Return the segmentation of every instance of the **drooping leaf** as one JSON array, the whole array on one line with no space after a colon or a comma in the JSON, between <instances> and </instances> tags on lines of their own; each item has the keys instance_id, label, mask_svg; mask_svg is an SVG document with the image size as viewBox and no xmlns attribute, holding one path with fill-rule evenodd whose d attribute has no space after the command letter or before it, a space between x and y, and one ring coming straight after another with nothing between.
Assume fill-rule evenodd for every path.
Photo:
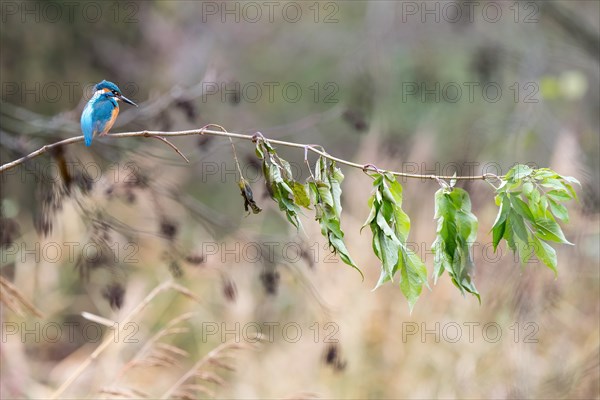
<instances>
[{"instance_id":1,"label":"drooping leaf","mask_svg":"<svg viewBox=\"0 0 600 400\"><path fill-rule=\"evenodd\" d=\"M554 221L550 219L537 219L535 223L536 227L538 228L537 233L541 239L554 241L555 242L573 245L565 237L559 225Z\"/></svg>"},{"instance_id":2,"label":"drooping leaf","mask_svg":"<svg viewBox=\"0 0 600 400\"><path fill-rule=\"evenodd\" d=\"M526 263L534 253L548 267L556 271L556 252L546 241L551 241L559 243L570 244L556 220L568 221L568 211L562 203L573 199L577 199L577 195L572 185L580 183L574 178L562 176L548 168L533 169L527 166L516 165L505 175L503 183L497 188L496 203L500 207L498 215L492 228L494 251L501 239L505 239L510 249L518 253L521 263Z\"/></svg>"},{"instance_id":3,"label":"drooping leaf","mask_svg":"<svg viewBox=\"0 0 600 400\"><path fill-rule=\"evenodd\" d=\"M407 299L411 311L422 290L422 286L427 284L427 271L425 265L417 255L406 246L410 229L410 219L402 209L402 187L393 175L388 173L384 174L376 173L373 176L373 193L369 201L370 213L365 223L371 228L373 239L373 250L382 263L382 270L376 288L388 281L392 281L398 272L400 276L400 287L402 292Z\"/></svg>"},{"instance_id":4,"label":"drooping leaf","mask_svg":"<svg viewBox=\"0 0 600 400\"><path fill-rule=\"evenodd\" d=\"M249 184L246 180L242 178L238 183L241 191L241 194L244 199L244 208L246 212L252 211L252 213L257 214L261 212L262 210L256 203L253 197L253 193L251 188Z\"/></svg>"},{"instance_id":5,"label":"drooping leaf","mask_svg":"<svg viewBox=\"0 0 600 400\"><path fill-rule=\"evenodd\" d=\"M320 157L316 164L314 178L308 184L310 195L315 206L316 213L315 218L320 223L322 235L327 238L330 247L334 253L338 254L343 262L351 266L358 271L364 280L364 276L350 255L344 242L344 234L340 225L340 217L342 209L341 204L341 183L343 179L343 175L340 170L336 167L334 162L328 162L324 157Z\"/></svg>"},{"instance_id":6,"label":"drooping leaf","mask_svg":"<svg viewBox=\"0 0 600 400\"><path fill-rule=\"evenodd\" d=\"M435 193L435 216L437 220L437 235L432 247L434 254L434 281L445 271L447 271L453 283L463 294L467 292L473 294L480 300L479 294L472 280L474 265L471 254L472 246L476 238L477 228L477 218L471 213L471 203L467 192L459 188L442 188ZM505 221L494 228L494 233L505 228ZM499 216L499 218L507 219L505 217ZM498 234L503 235L503 231Z\"/></svg>"},{"instance_id":7,"label":"drooping leaf","mask_svg":"<svg viewBox=\"0 0 600 400\"><path fill-rule=\"evenodd\" d=\"M292 191L294 195L295 201L298 205L306 208L310 208L310 200L307 191L306 186L298 182L294 181L293 184Z\"/></svg>"},{"instance_id":8,"label":"drooping leaf","mask_svg":"<svg viewBox=\"0 0 600 400\"><path fill-rule=\"evenodd\" d=\"M258 140L256 144L256 153L262 160L262 168L268 192L271 198L277 202L281 211L285 212L287 220L297 228L301 228L301 223L299 219L300 210L300 206L307 207L311 206L304 185L294 181L289 163L278 156L274 148L265 140Z\"/></svg>"},{"instance_id":9,"label":"drooping leaf","mask_svg":"<svg viewBox=\"0 0 600 400\"><path fill-rule=\"evenodd\" d=\"M554 271L555 275L557 274L557 259L556 252L550 245L534 236L533 238L534 248L535 253L538 259L544 263L547 266Z\"/></svg>"}]
</instances>

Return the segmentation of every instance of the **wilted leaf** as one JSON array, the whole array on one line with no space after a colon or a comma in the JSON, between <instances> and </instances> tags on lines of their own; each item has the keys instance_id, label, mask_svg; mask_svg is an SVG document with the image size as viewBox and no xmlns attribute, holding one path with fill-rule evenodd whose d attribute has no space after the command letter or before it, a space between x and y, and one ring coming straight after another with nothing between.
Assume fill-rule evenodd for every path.
<instances>
[{"instance_id":1,"label":"wilted leaf","mask_svg":"<svg viewBox=\"0 0 600 400\"><path fill-rule=\"evenodd\" d=\"M314 179L308 183L310 195L315 205L316 214L315 218L319 221L321 228L322 235L328 239L328 243L333 252L339 255L343 262L351 266L359 272L364 280L362 272L351 257L343 241L344 235L340 225L341 203L341 188L340 184L343 179L343 175L340 170L336 167L334 162L329 162L323 156L317 161Z\"/></svg>"},{"instance_id":2,"label":"wilted leaf","mask_svg":"<svg viewBox=\"0 0 600 400\"><path fill-rule=\"evenodd\" d=\"M417 255L407 248L406 244L410 228L410 220L401 208L402 200L402 187L392 174L375 174L371 175L375 178L373 183L374 191L369 201L370 213L365 224L370 226L373 237L373 250L382 263L382 271L376 287L388 281L392 281L396 273L400 271L400 287L402 292L408 300L411 311L421 292L423 284L427 284L427 271L424 264Z\"/></svg>"},{"instance_id":3,"label":"wilted leaf","mask_svg":"<svg viewBox=\"0 0 600 400\"><path fill-rule=\"evenodd\" d=\"M262 210L256 203L253 197L253 193L251 188L249 184L246 180L242 178L238 183L240 188L242 197L244 198L244 209L248 212L250 208L254 214L259 214Z\"/></svg>"},{"instance_id":4,"label":"wilted leaf","mask_svg":"<svg viewBox=\"0 0 600 400\"><path fill-rule=\"evenodd\" d=\"M435 269L434 276L435 281L442 274L444 270L448 271L454 285L458 287L462 293L466 291L473 294L480 300L479 294L472 281L474 266L471 255L472 245L476 238L477 228L477 218L471 213L471 203L467 192L459 188L455 188L450 190L442 188L435 193L435 216L437 220L437 236L431 247L435 255L434 262ZM493 227L494 235L503 236L505 225L505 221ZM496 220L507 218L500 215Z\"/></svg>"}]
</instances>

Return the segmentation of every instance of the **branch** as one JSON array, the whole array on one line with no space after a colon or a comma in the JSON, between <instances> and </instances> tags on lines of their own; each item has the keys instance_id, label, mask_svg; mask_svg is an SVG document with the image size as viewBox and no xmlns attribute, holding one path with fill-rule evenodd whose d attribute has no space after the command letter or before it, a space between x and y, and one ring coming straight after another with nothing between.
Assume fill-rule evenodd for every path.
<instances>
[{"instance_id":1,"label":"branch","mask_svg":"<svg viewBox=\"0 0 600 400\"><path fill-rule=\"evenodd\" d=\"M365 171L370 170L382 173L388 173L400 177L417 179L444 180L456 179L457 180L481 180L496 179L503 178L492 174L468 176L444 176L421 174L415 174L379 169L370 164L360 164L335 157L322 150L315 148L316 145L310 145L279 140L273 139L268 139L263 137L263 139L273 144L288 147L299 148L307 150L338 163ZM256 142L258 135L249 135L217 130L206 129L205 127L200 129L170 132L160 131L146 131L128 132L109 134L104 136L117 139L135 137L142 137L157 138L166 142L166 137L171 137L203 135L219 136ZM77 136L44 146L28 155L11 162L3 164L0 168L0 173L7 171L27 161L43 154L56 147L67 145L84 141L84 136ZM206 126L217 126L212 124ZM261 138L263 134L258 134ZM179 155L183 155L178 151Z\"/></svg>"},{"instance_id":2,"label":"branch","mask_svg":"<svg viewBox=\"0 0 600 400\"><path fill-rule=\"evenodd\" d=\"M189 165L189 161L185 155L173 144L166 139L160 136L153 136L153 137L162 141L172 148L176 153L178 153Z\"/></svg>"}]
</instances>

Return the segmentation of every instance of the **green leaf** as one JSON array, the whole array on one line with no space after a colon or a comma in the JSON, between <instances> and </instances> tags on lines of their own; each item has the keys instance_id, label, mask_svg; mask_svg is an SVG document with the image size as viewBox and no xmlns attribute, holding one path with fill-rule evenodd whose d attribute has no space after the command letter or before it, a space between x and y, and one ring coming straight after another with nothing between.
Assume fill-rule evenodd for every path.
<instances>
[{"instance_id":1,"label":"green leaf","mask_svg":"<svg viewBox=\"0 0 600 400\"><path fill-rule=\"evenodd\" d=\"M463 293L468 292L474 294L480 302L480 296L472 281L472 274L474 270L474 266L471 256L471 249L477 233L477 219L471 212L471 203L467 192L459 188L454 188L453 190L439 189L435 196L435 215L437 219L437 236L431 247L435 255L434 262L434 282L446 270L450 276L453 283ZM505 221L494 227L494 233L505 227Z\"/></svg>"},{"instance_id":2,"label":"green leaf","mask_svg":"<svg viewBox=\"0 0 600 400\"><path fill-rule=\"evenodd\" d=\"M343 240L344 234L340 225L340 215L342 210L341 203L341 194L342 192L340 183L343 181L343 175L332 161L328 166L328 162L325 158L320 157L315 166L315 175L312 181L308 182L309 191L315 205L316 216L314 217L320 222L322 235L328 239L328 243L333 252L339 255L343 262L351 266L359 272L364 281L364 276L350 255ZM381 248L380 244L373 243L374 251L380 252Z\"/></svg>"},{"instance_id":3,"label":"green leaf","mask_svg":"<svg viewBox=\"0 0 600 400\"><path fill-rule=\"evenodd\" d=\"M534 222L535 219L528 205L520 198L516 195L510 196L510 201L513 209L521 216L529 221Z\"/></svg>"},{"instance_id":4,"label":"green leaf","mask_svg":"<svg viewBox=\"0 0 600 400\"><path fill-rule=\"evenodd\" d=\"M554 271L555 275L557 274L557 259L556 252L550 245L534 236L533 239L535 253L538 259L544 263L547 266Z\"/></svg>"},{"instance_id":5,"label":"green leaf","mask_svg":"<svg viewBox=\"0 0 600 400\"><path fill-rule=\"evenodd\" d=\"M301 184L295 181L293 183L292 191L294 196L295 202L298 205L306 208L310 208L310 199L307 192L306 186Z\"/></svg>"},{"instance_id":6,"label":"green leaf","mask_svg":"<svg viewBox=\"0 0 600 400\"><path fill-rule=\"evenodd\" d=\"M472 243L475 241L477 233L478 223L476 216L469 211L464 210L460 210L456 213L456 217L457 225L461 233L461 237L463 237L467 243Z\"/></svg>"},{"instance_id":7,"label":"green leaf","mask_svg":"<svg viewBox=\"0 0 600 400\"><path fill-rule=\"evenodd\" d=\"M504 236L506 228L506 221L508 214L510 210L510 201L505 193L502 193L497 196L496 195L497 203L500 206L496 219L492 228L493 236L493 242L494 250L495 252L500 241Z\"/></svg>"},{"instance_id":8,"label":"green leaf","mask_svg":"<svg viewBox=\"0 0 600 400\"><path fill-rule=\"evenodd\" d=\"M512 222L511 226L515 236L513 237L520 239L522 242L527 243L529 239L528 231L523 218L521 215L515 212L511 209L507 218Z\"/></svg>"},{"instance_id":9,"label":"green leaf","mask_svg":"<svg viewBox=\"0 0 600 400\"><path fill-rule=\"evenodd\" d=\"M380 251L380 258L382 262L383 269L387 274L390 280L393 281L393 277L398 267L399 253L399 243L396 238L393 238L385 234L381 229L376 232Z\"/></svg>"},{"instance_id":10,"label":"green leaf","mask_svg":"<svg viewBox=\"0 0 600 400\"><path fill-rule=\"evenodd\" d=\"M565 237L559 225L554 221L550 219L537 219L535 223L537 228L537 233L541 239L554 241L560 243L568 244L573 245Z\"/></svg>"},{"instance_id":11,"label":"green leaf","mask_svg":"<svg viewBox=\"0 0 600 400\"><path fill-rule=\"evenodd\" d=\"M563 205L552 199L549 199L549 204L551 211L554 215L555 217L567 222L569 221L569 217L567 208Z\"/></svg>"},{"instance_id":12,"label":"green leaf","mask_svg":"<svg viewBox=\"0 0 600 400\"><path fill-rule=\"evenodd\" d=\"M305 204L308 197L304 188L304 195L302 195L297 185L303 186L292 179L288 161L283 160L277 156L274 148L267 142L263 140L259 140L256 145L256 151L258 156L263 159L262 168L266 185L271 198L277 202L281 211L285 212L287 220L298 229L302 226L298 216L300 209L296 203ZM297 199L292 187L296 189L301 196ZM284 179L285 176L290 179Z\"/></svg>"},{"instance_id":13,"label":"green leaf","mask_svg":"<svg viewBox=\"0 0 600 400\"><path fill-rule=\"evenodd\" d=\"M493 243L494 251L496 251L498 245L501 239L504 237L507 223L505 219L502 223L494 225L492 229L493 235Z\"/></svg>"},{"instance_id":14,"label":"green leaf","mask_svg":"<svg viewBox=\"0 0 600 400\"><path fill-rule=\"evenodd\" d=\"M560 202L564 201L568 201L572 199L571 195L565 191L562 191L553 190L546 192L546 194L550 199Z\"/></svg>"},{"instance_id":15,"label":"green leaf","mask_svg":"<svg viewBox=\"0 0 600 400\"><path fill-rule=\"evenodd\" d=\"M534 189L534 186L532 182L527 182L522 185L523 193L526 197L530 197Z\"/></svg>"},{"instance_id":16,"label":"green leaf","mask_svg":"<svg viewBox=\"0 0 600 400\"><path fill-rule=\"evenodd\" d=\"M371 197L368 202L369 208L370 208L370 212L366 220L361 228L361 232L364 227L365 227L371 224L372 222L375 218L377 214L377 209L374 201L374 197Z\"/></svg>"},{"instance_id":17,"label":"green leaf","mask_svg":"<svg viewBox=\"0 0 600 400\"><path fill-rule=\"evenodd\" d=\"M374 191L369 201L370 213L365 224L370 226L373 236L373 250L382 263L382 270L376 288L388 281L392 281L396 273L400 271L400 289L407 299L411 310L421 292L423 284L427 284L427 273L424 263L406 245L410 228L410 220L407 214L401 209L402 199L402 187L393 175L388 173L384 174L375 173L371 175L374 179Z\"/></svg>"},{"instance_id":18,"label":"green leaf","mask_svg":"<svg viewBox=\"0 0 600 400\"><path fill-rule=\"evenodd\" d=\"M411 251L407 249L398 257L402 265L400 287L402 292L408 301L411 313L417 300L421 293L423 284L427 281L427 270L422 260Z\"/></svg>"},{"instance_id":19,"label":"green leaf","mask_svg":"<svg viewBox=\"0 0 600 400\"><path fill-rule=\"evenodd\" d=\"M329 175L328 173L329 183L331 188L331 192L333 199L334 207L338 215L342 213L341 199L341 195L342 191L341 188L341 184L344 180L344 176L342 172L339 168L335 167L335 162L330 163Z\"/></svg>"},{"instance_id":20,"label":"green leaf","mask_svg":"<svg viewBox=\"0 0 600 400\"><path fill-rule=\"evenodd\" d=\"M570 196L568 196L568 190L561 180L557 179L544 179L540 184L541 186L552 189L557 192L561 192L562 193L567 194L567 198L570 199Z\"/></svg>"},{"instance_id":21,"label":"green leaf","mask_svg":"<svg viewBox=\"0 0 600 400\"><path fill-rule=\"evenodd\" d=\"M508 172L513 171L513 175L515 180L521 180L531 175L534 171L532 168L526 165L521 164L517 164Z\"/></svg>"},{"instance_id":22,"label":"green leaf","mask_svg":"<svg viewBox=\"0 0 600 400\"><path fill-rule=\"evenodd\" d=\"M561 176L562 179L568 182L576 184L581 187L581 185L580 181L573 177L567 176Z\"/></svg>"}]
</instances>

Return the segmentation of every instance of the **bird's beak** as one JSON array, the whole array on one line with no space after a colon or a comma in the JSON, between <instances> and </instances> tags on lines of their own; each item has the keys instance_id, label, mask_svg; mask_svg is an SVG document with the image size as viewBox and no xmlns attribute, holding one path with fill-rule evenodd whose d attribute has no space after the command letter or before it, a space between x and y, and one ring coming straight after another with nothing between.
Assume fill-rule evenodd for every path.
<instances>
[{"instance_id":1,"label":"bird's beak","mask_svg":"<svg viewBox=\"0 0 600 400\"><path fill-rule=\"evenodd\" d=\"M129 99L122 95L120 95L119 98L123 101L129 104L133 105L137 107L138 105Z\"/></svg>"}]
</instances>

